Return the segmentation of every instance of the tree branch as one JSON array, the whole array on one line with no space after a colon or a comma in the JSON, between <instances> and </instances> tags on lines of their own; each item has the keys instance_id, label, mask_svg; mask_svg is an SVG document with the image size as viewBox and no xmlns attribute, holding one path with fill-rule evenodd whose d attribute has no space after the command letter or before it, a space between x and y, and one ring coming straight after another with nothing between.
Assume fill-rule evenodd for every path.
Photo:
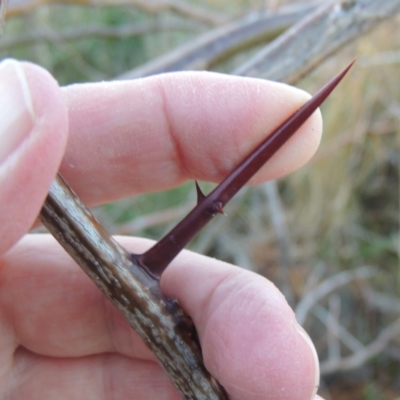
<instances>
[{"instance_id":1,"label":"tree branch","mask_svg":"<svg viewBox=\"0 0 400 400\"><path fill-rule=\"evenodd\" d=\"M369 267L361 267L351 271L345 271L328 278L306 294L298 304L295 310L297 320L300 324L304 324L307 316L312 307L329 294L340 287L348 284L353 281L358 280L367 279L377 274L377 271Z\"/></svg>"},{"instance_id":2,"label":"tree branch","mask_svg":"<svg viewBox=\"0 0 400 400\"><path fill-rule=\"evenodd\" d=\"M228 400L224 390L205 368L195 328L190 317L185 314L176 300L166 297L161 291L158 278L132 260L132 256L113 239L108 233L93 217L88 210L59 175L53 183L40 215L40 220L77 263L120 311L156 356L167 372L171 380L185 400Z\"/></svg>"},{"instance_id":3,"label":"tree branch","mask_svg":"<svg viewBox=\"0 0 400 400\"><path fill-rule=\"evenodd\" d=\"M378 355L387 347L388 343L399 335L400 331L400 318L383 330L377 338L368 345L355 352L350 356L337 359L329 359L321 363L320 368L321 374L328 374L334 372L351 370L363 365L366 361Z\"/></svg>"},{"instance_id":4,"label":"tree branch","mask_svg":"<svg viewBox=\"0 0 400 400\"><path fill-rule=\"evenodd\" d=\"M209 69L217 63L250 46L273 38L295 22L298 22L247 62L231 73L238 75L258 77L294 84L304 76L341 48L374 28L379 24L400 12L400 0L383 0L379 2L372 0L332 0L327 3L308 3L295 10L278 10L275 14L261 13L252 20L246 17L210 32L169 53L120 76L116 79L131 79L166 72L184 70Z\"/></svg>"},{"instance_id":5,"label":"tree branch","mask_svg":"<svg viewBox=\"0 0 400 400\"><path fill-rule=\"evenodd\" d=\"M383 0L379 1L373 0L344 0L340 1L331 1L317 9L312 15L296 24L246 63L235 70L233 74L248 76L255 76L293 84L345 45L366 33L382 22L392 17L400 12L400 0Z\"/></svg>"},{"instance_id":6,"label":"tree branch","mask_svg":"<svg viewBox=\"0 0 400 400\"><path fill-rule=\"evenodd\" d=\"M283 8L274 13L266 12L249 15L206 33L184 45L133 70L125 73L116 79L132 79L166 72L188 70L210 69L213 65L226 59L242 50L263 42L268 41L277 36L295 22L307 15L310 11L316 8L315 1L296 8Z\"/></svg>"}]
</instances>

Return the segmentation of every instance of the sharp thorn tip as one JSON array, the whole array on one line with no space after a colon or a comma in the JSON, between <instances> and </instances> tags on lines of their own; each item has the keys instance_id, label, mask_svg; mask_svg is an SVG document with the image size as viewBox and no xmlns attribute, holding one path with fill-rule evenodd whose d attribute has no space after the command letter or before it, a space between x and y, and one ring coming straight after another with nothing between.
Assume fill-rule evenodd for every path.
<instances>
[{"instance_id":1,"label":"sharp thorn tip","mask_svg":"<svg viewBox=\"0 0 400 400\"><path fill-rule=\"evenodd\" d=\"M222 204L222 203L218 201L213 204L213 211L217 213L219 213L226 216L226 214L223 209Z\"/></svg>"}]
</instances>

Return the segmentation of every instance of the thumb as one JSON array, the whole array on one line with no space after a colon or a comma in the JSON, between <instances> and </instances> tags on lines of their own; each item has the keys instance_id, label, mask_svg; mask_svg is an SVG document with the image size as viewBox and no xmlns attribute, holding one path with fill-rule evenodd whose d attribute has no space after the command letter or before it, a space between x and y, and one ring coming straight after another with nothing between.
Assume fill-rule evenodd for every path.
<instances>
[{"instance_id":1,"label":"thumb","mask_svg":"<svg viewBox=\"0 0 400 400\"><path fill-rule=\"evenodd\" d=\"M68 129L67 111L62 98L60 89L54 79L43 69L32 64L22 63L12 60L7 60L0 63L0 255L6 251L28 231L35 221L43 203L52 180L57 171L65 149Z\"/></svg>"}]
</instances>

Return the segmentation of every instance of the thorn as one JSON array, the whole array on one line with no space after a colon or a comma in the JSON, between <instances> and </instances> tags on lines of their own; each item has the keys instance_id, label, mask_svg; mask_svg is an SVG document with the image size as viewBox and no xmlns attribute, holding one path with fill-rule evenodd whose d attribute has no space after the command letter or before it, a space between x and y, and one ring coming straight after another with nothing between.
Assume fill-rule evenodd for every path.
<instances>
[{"instance_id":1,"label":"thorn","mask_svg":"<svg viewBox=\"0 0 400 400\"><path fill-rule=\"evenodd\" d=\"M202 200L206 197L199 186L196 180L195 182L196 189L197 195L197 204L200 204Z\"/></svg>"},{"instance_id":2,"label":"thorn","mask_svg":"<svg viewBox=\"0 0 400 400\"><path fill-rule=\"evenodd\" d=\"M311 99L270 134L212 191L205 197L196 181L196 186L198 201L197 205L182 221L151 248L144 253L141 257L142 264L155 274L160 276L168 265L193 237L218 213L225 214L222 208L243 186L282 146L313 113L329 95L355 62L354 59L344 70L337 75Z\"/></svg>"},{"instance_id":3,"label":"thorn","mask_svg":"<svg viewBox=\"0 0 400 400\"><path fill-rule=\"evenodd\" d=\"M214 213L219 213L225 216L226 216L226 214L223 209L222 204L222 202L218 201L213 203L212 208Z\"/></svg>"}]
</instances>

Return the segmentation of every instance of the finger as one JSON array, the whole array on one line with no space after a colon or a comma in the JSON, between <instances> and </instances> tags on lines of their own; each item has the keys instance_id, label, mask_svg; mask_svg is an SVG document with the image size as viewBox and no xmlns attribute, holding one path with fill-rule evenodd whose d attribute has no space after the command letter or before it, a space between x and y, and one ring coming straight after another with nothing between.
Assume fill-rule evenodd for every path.
<instances>
[{"instance_id":1,"label":"finger","mask_svg":"<svg viewBox=\"0 0 400 400\"><path fill-rule=\"evenodd\" d=\"M318 358L312 342L304 331L297 323L293 312L284 297L272 283L260 276L236 267L201 256L185 252L180 256L179 261L170 265L162 276L161 285L166 294L179 299L183 308L191 315L198 330L206 367L224 386L232 399L260 400L273 399L310 400L315 395L319 380Z\"/></svg>"},{"instance_id":2,"label":"finger","mask_svg":"<svg viewBox=\"0 0 400 400\"><path fill-rule=\"evenodd\" d=\"M184 251L165 272L162 279L162 286L168 295L176 296L194 320L201 339L206 366L227 389L232 399L248 400L289 398L295 400L311 399L318 381L318 368L312 348L306 336L296 323L294 315L283 297L274 286L263 278L221 262ZM23 346L33 352L54 357L74 357L109 352L114 352L146 360L155 360L140 339L94 285L69 258L52 238L31 235L25 238L6 255L0 270L0 304L3 320L7 326L3 330L14 334L12 342ZM134 252L143 252L150 244L146 241L129 238L118 238L124 246Z\"/></svg>"},{"instance_id":3,"label":"finger","mask_svg":"<svg viewBox=\"0 0 400 400\"><path fill-rule=\"evenodd\" d=\"M304 103L309 97L303 91L275 82L203 72L187 72L161 75L133 81L101 83L71 86L64 89L64 95L69 108L70 136L67 151L62 167L62 173L82 197L90 204L104 202L141 192L165 189L179 184L188 179L219 181L251 150L277 126ZM320 115L317 111L290 141L257 177L258 181L286 174L304 164L312 155L318 146L322 128Z\"/></svg>"},{"instance_id":4,"label":"finger","mask_svg":"<svg viewBox=\"0 0 400 400\"><path fill-rule=\"evenodd\" d=\"M48 189L61 161L66 142L67 128L67 115L61 92L53 78L41 68L33 66L25 69L22 64L12 60L7 60L0 63L0 211L0 255L14 244L31 226L36 218L47 193Z\"/></svg>"}]
</instances>

